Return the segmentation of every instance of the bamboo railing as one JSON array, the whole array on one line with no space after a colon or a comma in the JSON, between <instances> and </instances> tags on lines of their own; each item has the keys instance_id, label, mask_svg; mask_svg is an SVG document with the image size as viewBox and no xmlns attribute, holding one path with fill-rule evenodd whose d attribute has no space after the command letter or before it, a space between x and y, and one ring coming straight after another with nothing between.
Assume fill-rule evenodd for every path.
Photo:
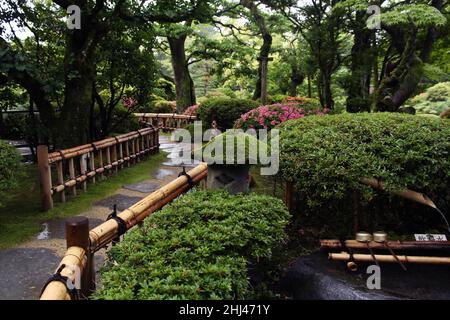
<instances>
[{"instance_id":1,"label":"bamboo railing","mask_svg":"<svg viewBox=\"0 0 450 320\"><path fill-rule=\"evenodd\" d=\"M77 186L85 192L87 189L87 181L95 183L97 175L102 179L106 173L116 172L125 166L129 166L140 161L142 157L148 154L158 152L159 148L159 134L158 129L150 127L91 143L64 150L49 153L47 145L40 145L37 149L39 175L40 179L42 194L42 207L45 212L53 207L53 195L59 194L61 202L66 202L66 194L77 196Z\"/></svg>"},{"instance_id":2,"label":"bamboo railing","mask_svg":"<svg viewBox=\"0 0 450 320\"><path fill-rule=\"evenodd\" d=\"M173 130L179 128L183 128L187 125L194 122L196 120L196 116L181 115L173 113L135 113L134 115L140 119L140 121L144 122L153 126L166 130Z\"/></svg>"},{"instance_id":3,"label":"bamboo railing","mask_svg":"<svg viewBox=\"0 0 450 320\"><path fill-rule=\"evenodd\" d=\"M66 223L66 228L67 252L57 269L55 275L59 275L66 277L63 280L58 276L55 279L51 278L44 288L40 298L42 300L69 300L73 298L69 291L68 287L74 285L78 279L80 284L79 292L87 297L95 288L95 272L93 263L95 252L103 248L119 237L128 230L141 222L152 213L160 209L166 204L195 186L207 176L207 163L201 163L201 164L169 183L120 213L114 218L109 219L105 222L89 231L86 229L87 218L77 217L77 221L73 221Z\"/></svg>"}]
</instances>

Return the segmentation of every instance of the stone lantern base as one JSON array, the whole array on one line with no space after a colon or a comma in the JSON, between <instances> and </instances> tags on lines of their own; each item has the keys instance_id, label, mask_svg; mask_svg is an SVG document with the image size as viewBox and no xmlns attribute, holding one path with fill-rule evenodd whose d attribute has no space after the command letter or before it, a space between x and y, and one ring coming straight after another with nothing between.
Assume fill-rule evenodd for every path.
<instances>
[{"instance_id":1,"label":"stone lantern base","mask_svg":"<svg viewBox=\"0 0 450 320\"><path fill-rule=\"evenodd\" d=\"M230 194L245 193L249 192L250 179L249 172L249 165L233 165L217 164L213 164L208 166L208 172L206 185L208 190L209 189L213 190L218 189L223 189L227 190Z\"/></svg>"}]
</instances>

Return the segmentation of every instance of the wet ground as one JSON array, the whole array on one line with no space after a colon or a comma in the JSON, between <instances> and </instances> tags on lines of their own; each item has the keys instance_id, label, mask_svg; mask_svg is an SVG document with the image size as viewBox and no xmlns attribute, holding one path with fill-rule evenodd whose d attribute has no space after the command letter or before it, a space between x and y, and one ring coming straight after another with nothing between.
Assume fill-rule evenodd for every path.
<instances>
[{"instance_id":1,"label":"wet ground","mask_svg":"<svg viewBox=\"0 0 450 320\"><path fill-rule=\"evenodd\" d=\"M61 219L42 221L42 231L32 240L10 249L0 250L0 299L38 299L42 287L58 265L66 250L65 239L65 221ZM179 153L180 144L171 143L168 136L160 136L160 150L168 152L168 157L161 167L153 172L149 172L149 179L135 184L125 185L109 197L98 201L87 211L79 215L89 217L89 226L92 228L102 223L111 212L115 203L119 211L126 209L155 190L176 178L181 170L179 164L173 161L175 153ZM101 250L96 255L95 262L97 271L102 265L105 257L105 250Z\"/></svg>"},{"instance_id":2,"label":"wet ground","mask_svg":"<svg viewBox=\"0 0 450 320\"><path fill-rule=\"evenodd\" d=\"M281 279L281 286L286 294L294 299L311 300L393 300L401 299L450 300L450 274L448 266L408 264L406 272L396 263L388 263L380 264L380 289L368 289L367 282L374 283L369 278L373 273L367 274L368 263L358 263L358 272L349 272L344 262L328 260L325 252L317 252L308 256L301 257L293 263Z\"/></svg>"}]
</instances>

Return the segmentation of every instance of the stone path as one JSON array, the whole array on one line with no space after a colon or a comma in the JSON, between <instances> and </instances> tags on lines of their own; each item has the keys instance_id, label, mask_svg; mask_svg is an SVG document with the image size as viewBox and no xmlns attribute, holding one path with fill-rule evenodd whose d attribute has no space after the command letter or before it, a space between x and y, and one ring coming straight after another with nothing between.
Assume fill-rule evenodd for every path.
<instances>
[{"instance_id":1,"label":"stone path","mask_svg":"<svg viewBox=\"0 0 450 320\"><path fill-rule=\"evenodd\" d=\"M10 249L0 250L0 300L11 299L38 299L43 285L48 278L54 271L65 252L65 223L62 218L43 222L42 226L43 230L32 240ZM125 185L109 197L96 202L89 210L80 214L89 218L90 229L104 222L116 203L118 211L122 211L132 205L163 185L176 178L181 169L177 164L173 162L174 154L179 151L179 144L171 143L168 136L160 136L160 149L169 153L167 159L160 168L149 174L149 179L135 184ZM105 250L101 250L95 257L96 271L103 264L105 256Z\"/></svg>"}]
</instances>

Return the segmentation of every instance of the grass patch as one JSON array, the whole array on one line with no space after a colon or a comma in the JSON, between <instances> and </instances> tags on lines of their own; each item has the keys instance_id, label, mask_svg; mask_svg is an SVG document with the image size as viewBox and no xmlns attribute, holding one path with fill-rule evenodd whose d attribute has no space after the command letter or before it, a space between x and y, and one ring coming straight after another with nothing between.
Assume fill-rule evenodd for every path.
<instances>
[{"instance_id":1,"label":"grass patch","mask_svg":"<svg viewBox=\"0 0 450 320\"><path fill-rule=\"evenodd\" d=\"M24 176L18 187L12 190L10 194L6 199L2 199L3 207L0 207L0 249L8 248L20 243L28 240L42 229L40 225L43 221L55 218L61 218L73 216L81 213L89 209L95 202L111 195L125 184L136 183L150 178L150 173L159 167L162 162L166 159L166 153L161 151L160 154L152 155L146 160L129 168L124 169L112 175L103 181L99 181L95 184L88 184L88 191L71 198L66 203L62 203L55 201L55 207L51 210L47 212L41 212L40 188L37 176L37 165L23 165Z\"/></svg>"}]
</instances>

